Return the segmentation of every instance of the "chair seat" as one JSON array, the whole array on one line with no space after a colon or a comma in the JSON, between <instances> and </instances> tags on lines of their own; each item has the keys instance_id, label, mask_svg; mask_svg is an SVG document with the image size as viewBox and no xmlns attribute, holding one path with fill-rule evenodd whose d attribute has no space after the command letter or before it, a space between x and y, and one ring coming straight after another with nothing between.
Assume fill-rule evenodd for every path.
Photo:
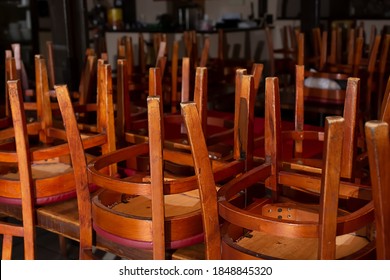
<instances>
[{"instance_id":1,"label":"chair seat","mask_svg":"<svg viewBox=\"0 0 390 280\"><path fill-rule=\"evenodd\" d=\"M200 211L200 201L199 197L198 190L194 190L187 192L178 194L170 195L165 195L165 211L166 217L173 217L177 215L182 215L190 213L196 211ZM151 206L151 199L145 196L125 197L125 199L122 195L122 203L115 204L111 209L114 211L121 212L129 215L147 218L151 218L152 211Z\"/></svg>"},{"instance_id":2,"label":"chair seat","mask_svg":"<svg viewBox=\"0 0 390 280\"><path fill-rule=\"evenodd\" d=\"M126 195L107 190L103 190L96 195L92 200L92 212L94 223L94 228L98 234L106 238L122 245L145 249L152 249L152 212L151 199L145 196L138 195L134 196ZM167 244L167 248L175 249L203 242L203 236L200 203L198 190L194 190L183 193L170 195L165 195L165 207ZM184 226L190 226L191 230L184 232L180 229ZM148 234L144 233L148 227Z\"/></svg>"},{"instance_id":3,"label":"chair seat","mask_svg":"<svg viewBox=\"0 0 390 280\"><path fill-rule=\"evenodd\" d=\"M278 236L272 236L262 232L252 231L235 242L238 246L265 256L272 256L272 258L289 259L312 260L318 259L318 238L290 238ZM369 244L369 240L365 237L354 234L347 234L336 237L336 257L337 259L345 257L357 251L362 249Z\"/></svg>"},{"instance_id":4,"label":"chair seat","mask_svg":"<svg viewBox=\"0 0 390 280\"><path fill-rule=\"evenodd\" d=\"M70 172L74 172L70 164L60 162L48 161L47 162L41 163L36 163L31 165L33 179L42 179L47 178L58 175L58 174L62 174ZM15 180L19 180L19 173L17 172L9 172L1 176L1 178L6 179Z\"/></svg>"},{"instance_id":5,"label":"chair seat","mask_svg":"<svg viewBox=\"0 0 390 280\"><path fill-rule=\"evenodd\" d=\"M287 236L282 229L271 232L264 231L248 230L243 232L243 228L227 223L224 227L225 234L223 238L224 246L223 254L229 258L233 256L231 251L233 247L257 258L268 259L289 259L312 260L318 259L318 245L319 239L311 236L306 232L307 236ZM266 200L259 200L248 207L253 214L294 223L298 226L299 224L306 223L317 222L319 218L319 206L316 204L308 204L292 202L274 203L265 203ZM369 239L368 229L364 227L360 230L342 235L336 236L336 259L349 257L357 252L365 250L373 244ZM343 216L349 213L339 208L338 215Z\"/></svg>"},{"instance_id":6,"label":"chair seat","mask_svg":"<svg viewBox=\"0 0 390 280\"><path fill-rule=\"evenodd\" d=\"M32 174L32 178L38 182L36 186L35 203L37 205L45 205L62 201L76 197L75 184L73 177L73 167L69 164L53 160L42 162L38 162L31 165ZM0 189L0 203L4 203L14 205L21 205L21 194L15 191L17 183L19 185L19 173L15 168L10 168L7 173L3 170L3 173L0 177L0 181L5 182ZM48 189L44 187L44 184L39 180L51 181L58 186L57 187ZM97 189L97 185L90 185L90 190L93 191ZM11 188L14 192L10 193Z\"/></svg>"}]
</instances>

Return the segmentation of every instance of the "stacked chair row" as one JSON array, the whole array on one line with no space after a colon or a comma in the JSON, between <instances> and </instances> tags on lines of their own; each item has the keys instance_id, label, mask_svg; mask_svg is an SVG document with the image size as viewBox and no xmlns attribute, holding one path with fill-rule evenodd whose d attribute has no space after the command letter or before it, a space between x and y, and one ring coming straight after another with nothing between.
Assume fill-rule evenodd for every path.
<instances>
[{"instance_id":1,"label":"stacked chair row","mask_svg":"<svg viewBox=\"0 0 390 280\"><path fill-rule=\"evenodd\" d=\"M237 70L235 109L232 129L223 137L216 137L211 142L208 130L212 130L203 104L207 91L207 67L197 67L193 97L194 101L181 102L181 114L163 114L160 67L150 69L146 119L139 121L147 136L133 132L122 135L123 139L142 139L134 141L116 141L115 118L120 100L113 101L111 66L101 61L97 64L97 87L96 120L94 129L84 129L76 115L80 107L72 101L72 94L64 84L55 86L54 93L47 88L44 59L36 57L36 67L40 70L43 86L37 86L37 122L27 123L24 112L23 93L18 80L7 81L13 126L2 130L2 171L1 181L2 213L23 221L22 226L2 223L0 228L3 233L3 258L11 258L13 236L24 236L25 258L34 258L35 227L39 226L80 242L80 259L95 258L94 247L128 258L200 258L188 248L198 248L206 259L245 259L249 258L272 259L347 259L388 258L389 242L386 230L389 213L386 201L386 157L389 148L382 153L372 146L389 143L386 124L371 122L367 125L367 131L377 131L384 128L384 132L373 132L367 137L370 171L380 175L364 184L351 175L359 172L356 157L346 154L354 150L356 122L344 111L344 117L327 117L324 132L303 132L301 116L297 114L297 130L286 132L282 128L278 77L266 77L265 90L264 135L259 138L254 135L254 106L257 83L254 75L242 70ZM306 138L321 141L321 157L304 159L299 143ZM53 126L50 95L57 99L63 125ZM347 96L355 101L359 90L359 79L349 79ZM229 147L230 152L217 157L211 147L217 143ZM292 156L285 157L284 144L292 141L297 148ZM356 101L352 102L352 116L356 115ZM343 175L348 161L349 175ZM256 155L255 149L262 149L261 155ZM376 135L381 135L384 139L376 141ZM131 128L138 128L135 121Z\"/></svg>"}]
</instances>

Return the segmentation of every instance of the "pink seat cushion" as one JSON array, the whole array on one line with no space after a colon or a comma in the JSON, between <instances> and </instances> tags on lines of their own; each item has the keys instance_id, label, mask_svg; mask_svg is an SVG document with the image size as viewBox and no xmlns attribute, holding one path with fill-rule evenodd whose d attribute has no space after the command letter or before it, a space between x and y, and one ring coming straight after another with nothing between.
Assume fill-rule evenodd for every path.
<instances>
[{"instance_id":1,"label":"pink seat cushion","mask_svg":"<svg viewBox=\"0 0 390 280\"><path fill-rule=\"evenodd\" d=\"M76 190L71 190L73 191L66 192L51 196L43 197L36 198L34 203L39 206L42 205L46 205L63 201L71 199L77 197ZM20 198L16 198L0 197L0 203L12 205L20 205L22 204L22 200ZM97 191L98 187L99 186L91 184L90 184L89 188L91 192Z\"/></svg>"},{"instance_id":2,"label":"pink seat cushion","mask_svg":"<svg viewBox=\"0 0 390 280\"><path fill-rule=\"evenodd\" d=\"M152 250L153 246L153 242L148 242L129 239L124 238L113 234L101 228L94 223L93 226L97 234L105 239L110 240L118 244L128 247L138 248L141 249ZM204 241L204 232L199 234L195 235L185 239L172 241L166 243L166 249L177 249L193 245L200 243Z\"/></svg>"}]
</instances>

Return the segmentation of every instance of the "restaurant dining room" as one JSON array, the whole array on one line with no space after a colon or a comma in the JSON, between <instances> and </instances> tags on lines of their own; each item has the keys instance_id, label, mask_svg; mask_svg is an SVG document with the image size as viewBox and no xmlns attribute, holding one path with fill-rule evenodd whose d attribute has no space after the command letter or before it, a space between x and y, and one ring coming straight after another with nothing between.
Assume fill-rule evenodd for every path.
<instances>
[{"instance_id":1,"label":"restaurant dining room","mask_svg":"<svg viewBox=\"0 0 390 280\"><path fill-rule=\"evenodd\" d=\"M163 276L198 278L281 276L305 279L321 276L383 279L389 274L390 244L390 0L88 0L0 0L0 46L4 53L0 62L2 94L0 100L0 226L2 278L9 279L30 274L45 279L56 277L96 277L131 276L153 279Z\"/></svg>"}]
</instances>

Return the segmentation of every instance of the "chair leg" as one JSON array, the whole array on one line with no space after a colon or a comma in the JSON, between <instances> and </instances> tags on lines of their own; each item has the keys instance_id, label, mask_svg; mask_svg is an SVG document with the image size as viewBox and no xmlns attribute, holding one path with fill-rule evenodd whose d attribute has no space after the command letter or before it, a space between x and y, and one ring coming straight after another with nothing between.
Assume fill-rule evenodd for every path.
<instances>
[{"instance_id":1,"label":"chair leg","mask_svg":"<svg viewBox=\"0 0 390 280\"><path fill-rule=\"evenodd\" d=\"M66 237L59 235L59 240L60 252L63 257L66 258L68 257L67 242L67 241Z\"/></svg>"},{"instance_id":2,"label":"chair leg","mask_svg":"<svg viewBox=\"0 0 390 280\"><path fill-rule=\"evenodd\" d=\"M2 254L2 260L10 260L12 256L12 242L13 238L12 235L3 235L3 239Z\"/></svg>"}]
</instances>

